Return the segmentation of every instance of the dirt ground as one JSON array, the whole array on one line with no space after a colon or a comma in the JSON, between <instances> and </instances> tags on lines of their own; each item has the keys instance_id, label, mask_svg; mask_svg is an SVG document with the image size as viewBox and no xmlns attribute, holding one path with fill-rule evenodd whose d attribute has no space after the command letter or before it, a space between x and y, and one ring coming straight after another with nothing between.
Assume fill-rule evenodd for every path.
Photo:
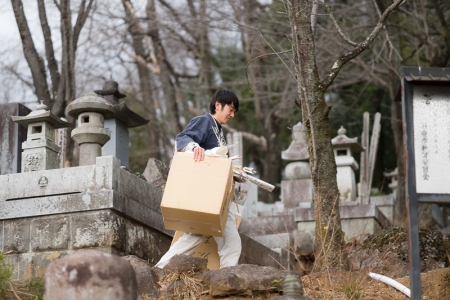
<instances>
[{"instance_id":1,"label":"dirt ground","mask_svg":"<svg viewBox=\"0 0 450 300\"><path fill-rule=\"evenodd\" d=\"M313 300L320 299L347 300L351 299L378 300L405 300L409 298L401 292L390 286L382 282L373 279L365 272L351 273L353 272L338 272L336 273L324 273L308 275L302 277L302 281L304 286L305 295ZM421 274L421 288L423 300L438 300L450 299L450 268L444 268ZM395 278L394 279L409 288L410 286L409 277Z\"/></svg>"}]
</instances>

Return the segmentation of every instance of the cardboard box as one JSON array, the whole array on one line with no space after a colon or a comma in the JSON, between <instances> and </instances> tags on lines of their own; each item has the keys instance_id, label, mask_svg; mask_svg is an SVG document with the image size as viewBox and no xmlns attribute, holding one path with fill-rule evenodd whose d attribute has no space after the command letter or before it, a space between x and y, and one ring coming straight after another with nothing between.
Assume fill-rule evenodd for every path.
<instances>
[{"instance_id":1,"label":"cardboard box","mask_svg":"<svg viewBox=\"0 0 450 300\"><path fill-rule=\"evenodd\" d=\"M234 192L234 185L232 175L231 160L227 158L206 156L204 161L194 161L192 153L176 152L172 161L168 177L161 204L161 211L163 216L165 229L176 230L200 234L216 236L223 236L227 215L227 209Z\"/></svg>"}]
</instances>

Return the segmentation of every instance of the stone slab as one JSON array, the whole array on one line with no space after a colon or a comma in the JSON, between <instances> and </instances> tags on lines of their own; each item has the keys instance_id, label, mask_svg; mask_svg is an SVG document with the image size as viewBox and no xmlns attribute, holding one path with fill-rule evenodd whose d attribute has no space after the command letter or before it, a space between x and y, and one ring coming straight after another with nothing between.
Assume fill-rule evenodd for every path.
<instances>
[{"instance_id":1,"label":"stone slab","mask_svg":"<svg viewBox=\"0 0 450 300\"><path fill-rule=\"evenodd\" d=\"M159 260L167 251L170 247L172 239L169 237L165 237L163 236L155 230L143 226L138 223L126 220L125 225L126 223L126 253L129 255L135 255L139 257L148 261L152 265L156 264Z\"/></svg>"},{"instance_id":2,"label":"stone slab","mask_svg":"<svg viewBox=\"0 0 450 300\"><path fill-rule=\"evenodd\" d=\"M4 221L4 229L3 244L4 253L13 253L15 254L27 252L30 250L30 223L31 219L25 218L26 219L8 220Z\"/></svg>"},{"instance_id":3,"label":"stone slab","mask_svg":"<svg viewBox=\"0 0 450 300\"><path fill-rule=\"evenodd\" d=\"M243 218L240 225L239 232L245 234L256 236L270 234L275 234L289 232L295 229L296 225L293 214L283 214L285 215L269 216L265 216L249 218Z\"/></svg>"},{"instance_id":4,"label":"stone slab","mask_svg":"<svg viewBox=\"0 0 450 300\"><path fill-rule=\"evenodd\" d=\"M372 204L368 204L366 205L352 205L340 206L340 214L341 220L348 218L350 219L355 218L364 218L373 217L378 218L379 210ZM294 210L294 216L295 222L310 221L315 221L314 211L313 207L309 209L305 208L298 208Z\"/></svg>"},{"instance_id":5,"label":"stone slab","mask_svg":"<svg viewBox=\"0 0 450 300\"><path fill-rule=\"evenodd\" d=\"M312 202L312 179L298 179L296 180L281 180L281 198L285 208L293 208L298 207L301 202Z\"/></svg>"},{"instance_id":6,"label":"stone slab","mask_svg":"<svg viewBox=\"0 0 450 300\"><path fill-rule=\"evenodd\" d=\"M72 216L71 234L73 242L73 249L89 248L96 247L113 247L121 251L125 251L125 220L112 211L106 210L104 211L87 212L83 214L77 214Z\"/></svg>"},{"instance_id":7,"label":"stone slab","mask_svg":"<svg viewBox=\"0 0 450 300\"><path fill-rule=\"evenodd\" d=\"M69 248L70 231L69 224L69 215L61 215L63 216L47 217L38 218L31 220L31 248L33 252L40 251L62 250L63 249L65 250Z\"/></svg>"}]
</instances>

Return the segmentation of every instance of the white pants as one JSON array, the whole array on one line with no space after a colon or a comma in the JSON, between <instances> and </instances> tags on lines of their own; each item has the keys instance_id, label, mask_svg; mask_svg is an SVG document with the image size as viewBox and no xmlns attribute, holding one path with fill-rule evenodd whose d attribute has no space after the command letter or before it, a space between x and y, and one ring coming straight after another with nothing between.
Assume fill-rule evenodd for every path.
<instances>
[{"instance_id":1,"label":"white pants","mask_svg":"<svg viewBox=\"0 0 450 300\"><path fill-rule=\"evenodd\" d=\"M232 211L228 210L228 215L223 237L214 237L215 240L218 246L218 252L220 260L220 268L237 265L241 252L241 240L237 229L234 215ZM172 257L175 255L191 255L197 246L201 244L206 236L203 235L186 233L177 240L155 266L159 268L164 268Z\"/></svg>"}]
</instances>

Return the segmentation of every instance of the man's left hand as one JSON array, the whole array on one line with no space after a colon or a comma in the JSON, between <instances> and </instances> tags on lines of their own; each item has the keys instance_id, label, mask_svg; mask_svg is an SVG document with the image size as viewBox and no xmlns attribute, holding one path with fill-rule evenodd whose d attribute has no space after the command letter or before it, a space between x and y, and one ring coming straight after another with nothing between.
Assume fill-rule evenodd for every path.
<instances>
[{"instance_id":1,"label":"man's left hand","mask_svg":"<svg viewBox=\"0 0 450 300\"><path fill-rule=\"evenodd\" d=\"M203 161L204 159L205 153L205 149L200 147L196 147L193 149L194 153L194 160L197 161Z\"/></svg>"}]
</instances>

